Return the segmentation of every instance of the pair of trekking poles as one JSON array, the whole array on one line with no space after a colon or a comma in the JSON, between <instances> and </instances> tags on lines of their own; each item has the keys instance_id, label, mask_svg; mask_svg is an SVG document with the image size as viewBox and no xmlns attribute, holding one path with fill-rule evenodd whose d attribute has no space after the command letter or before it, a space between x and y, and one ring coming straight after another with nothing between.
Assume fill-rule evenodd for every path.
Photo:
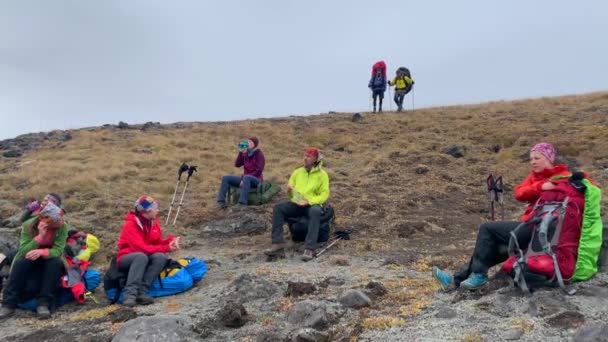
<instances>
[{"instance_id":1,"label":"pair of trekking poles","mask_svg":"<svg viewBox=\"0 0 608 342\"><path fill-rule=\"evenodd\" d=\"M189 166L185 162L180 165L178 172L178 177L176 185L172 199L170 205L165 224L166 226L169 222L170 218L174 203L175 203L176 195L180 186L182 182L181 178L183 173L187 173L187 177L185 181L180 200L175 215L172 225L175 225L181 208L183 203L184 196L189 183L189 181L194 172L197 172L197 166L193 165Z\"/></svg>"}]
</instances>

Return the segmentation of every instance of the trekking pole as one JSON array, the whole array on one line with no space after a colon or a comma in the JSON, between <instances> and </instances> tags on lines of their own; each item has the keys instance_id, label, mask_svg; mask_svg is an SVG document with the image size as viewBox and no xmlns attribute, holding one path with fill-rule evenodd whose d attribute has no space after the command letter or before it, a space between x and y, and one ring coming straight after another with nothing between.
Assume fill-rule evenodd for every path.
<instances>
[{"instance_id":1,"label":"trekking pole","mask_svg":"<svg viewBox=\"0 0 608 342\"><path fill-rule=\"evenodd\" d=\"M393 101L391 94L391 88L389 84L388 88L389 96L389 111L392 111L392 99Z\"/></svg>"},{"instance_id":2,"label":"trekking pole","mask_svg":"<svg viewBox=\"0 0 608 342\"><path fill-rule=\"evenodd\" d=\"M180 166L178 170L178 178L172 198L167 216L166 222L165 225L167 225L169 221L171 213L179 186L179 185L181 181L181 176L184 172L188 171L188 166L184 161Z\"/></svg>"},{"instance_id":3,"label":"trekking pole","mask_svg":"<svg viewBox=\"0 0 608 342\"><path fill-rule=\"evenodd\" d=\"M495 221L495 210L494 205L495 193L495 189L494 191L495 183L494 176L491 172L486 180L488 190L488 194L490 202L491 221Z\"/></svg>"},{"instance_id":4,"label":"trekking pole","mask_svg":"<svg viewBox=\"0 0 608 342\"><path fill-rule=\"evenodd\" d=\"M174 220L172 224L173 226L175 225L181 208L186 190L188 186L189 182L189 180L194 172L197 172L197 166L190 166L188 169L188 175L181 197L176 213Z\"/></svg>"},{"instance_id":5,"label":"trekking pole","mask_svg":"<svg viewBox=\"0 0 608 342\"><path fill-rule=\"evenodd\" d=\"M324 248L320 251L318 253L317 252L315 257L318 257L326 251L331 247L337 243L342 240L350 240L350 234L352 233L352 229L348 229L350 230L337 231L335 232L336 238Z\"/></svg>"},{"instance_id":6,"label":"trekking pole","mask_svg":"<svg viewBox=\"0 0 608 342\"><path fill-rule=\"evenodd\" d=\"M412 87L412 112L416 111L415 110L414 99L414 95L415 89L413 88L413 84Z\"/></svg>"}]
</instances>

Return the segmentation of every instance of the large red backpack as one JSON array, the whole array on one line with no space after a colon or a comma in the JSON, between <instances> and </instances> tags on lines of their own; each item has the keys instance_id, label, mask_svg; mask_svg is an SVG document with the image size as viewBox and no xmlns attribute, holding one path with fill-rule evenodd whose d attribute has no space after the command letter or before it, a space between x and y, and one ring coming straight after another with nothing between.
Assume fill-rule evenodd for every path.
<instances>
[{"instance_id":1,"label":"large red backpack","mask_svg":"<svg viewBox=\"0 0 608 342\"><path fill-rule=\"evenodd\" d=\"M530 219L520 224L511 234L511 240L509 246L509 257L503 266L503 270L512 277L516 285L527 292L532 288L543 286L559 286L567 292L571 292L566 286L573 275L576 267L578 250L581 233L581 227L585 202L584 194L571 184L567 178L557 182L557 189L550 191L543 191L534 208L533 215ZM532 238L527 246L518 246L516 234L519 229L532 229Z\"/></svg>"},{"instance_id":2,"label":"large red backpack","mask_svg":"<svg viewBox=\"0 0 608 342\"><path fill-rule=\"evenodd\" d=\"M387 79L386 65L384 61L378 61L372 66L372 70L371 75L374 76L375 76L378 70L382 70L382 73L385 80Z\"/></svg>"}]
</instances>

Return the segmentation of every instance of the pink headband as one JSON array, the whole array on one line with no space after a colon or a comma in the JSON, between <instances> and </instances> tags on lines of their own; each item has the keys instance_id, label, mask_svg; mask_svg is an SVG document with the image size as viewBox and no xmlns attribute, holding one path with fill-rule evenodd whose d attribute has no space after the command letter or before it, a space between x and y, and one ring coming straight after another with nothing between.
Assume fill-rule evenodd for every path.
<instances>
[{"instance_id":1,"label":"pink headband","mask_svg":"<svg viewBox=\"0 0 608 342\"><path fill-rule=\"evenodd\" d=\"M556 154L556 151L554 147L549 143L539 143L532 147L531 152L537 152L541 154L545 157L552 163L554 163Z\"/></svg>"}]
</instances>

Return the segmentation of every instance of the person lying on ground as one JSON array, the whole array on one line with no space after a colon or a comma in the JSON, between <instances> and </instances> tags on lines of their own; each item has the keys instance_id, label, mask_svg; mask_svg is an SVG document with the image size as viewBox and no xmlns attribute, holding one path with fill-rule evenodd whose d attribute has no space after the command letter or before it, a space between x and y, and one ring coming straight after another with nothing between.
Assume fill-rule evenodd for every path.
<instances>
[{"instance_id":1,"label":"person lying on ground","mask_svg":"<svg viewBox=\"0 0 608 342\"><path fill-rule=\"evenodd\" d=\"M222 209L226 207L226 197L231 186L242 188L238 201L237 208L248 205L248 195L250 191L258 186L263 179L263 172L265 165L265 158L263 153L259 146L259 140L255 136L245 140L238 145L239 150L235 162L235 167L244 167L241 176L227 175L223 176L217 198L217 204L218 208Z\"/></svg>"},{"instance_id":2,"label":"person lying on ground","mask_svg":"<svg viewBox=\"0 0 608 342\"><path fill-rule=\"evenodd\" d=\"M117 243L118 251L116 259L119 270L127 273L127 279L124 288L124 296L123 305L130 307L140 304L145 305L153 303L153 299L147 295L151 283L158 276L165 266L168 258L167 253L175 251L179 249L180 238L169 235L166 239L162 239L162 233L157 215L159 210L157 201L149 196L142 196L136 201L134 209L127 214Z\"/></svg>"},{"instance_id":3,"label":"person lying on ground","mask_svg":"<svg viewBox=\"0 0 608 342\"><path fill-rule=\"evenodd\" d=\"M528 204L526 209L519 221L501 221L484 223L480 226L474 251L468 264L451 276L437 267L433 267L432 272L433 276L440 284L444 290L451 289L459 286L470 290L477 290L488 282L488 269L505 261L508 257L507 249L511 232L522 222L526 221L532 217L535 202L539 199L541 192L555 189L556 185L550 179L556 176L566 176L571 175L566 165L554 165L556 154L555 148L550 143L539 143L532 147L530 154L531 173L515 188L514 195L515 199ZM527 246L531 238L531 231L521 229L517 237L519 246Z\"/></svg>"},{"instance_id":4,"label":"person lying on ground","mask_svg":"<svg viewBox=\"0 0 608 342\"><path fill-rule=\"evenodd\" d=\"M322 206L328 199L330 194L328 174L322 168L322 157L318 149L314 148L308 148L304 154L304 165L293 172L289 180L286 190L290 197L290 201L283 202L274 206L273 211L271 240L273 245L263 253L269 256L273 256L284 252L285 247L283 227L287 217L295 217L308 216L308 230L305 241L305 249L302 259L308 261L314 258L318 238Z\"/></svg>"},{"instance_id":5,"label":"person lying on ground","mask_svg":"<svg viewBox=\"0 0 608 342\"><path fill-rule=\"evenodd\" d=\"M38 214L23 223L21 231L19 248L13 260L11 268L7 287L4 289L2 307L0 311L0 319L12 316L18 304L33 298L37 298L38 304L36 311L39 318L49 318L55 307L55 294L61 287L60 280L65 272L65 262L62 256L64 250L68 228L64 220L64 211L52 202L47 202Z\"/></svg>"}]
</instances>

